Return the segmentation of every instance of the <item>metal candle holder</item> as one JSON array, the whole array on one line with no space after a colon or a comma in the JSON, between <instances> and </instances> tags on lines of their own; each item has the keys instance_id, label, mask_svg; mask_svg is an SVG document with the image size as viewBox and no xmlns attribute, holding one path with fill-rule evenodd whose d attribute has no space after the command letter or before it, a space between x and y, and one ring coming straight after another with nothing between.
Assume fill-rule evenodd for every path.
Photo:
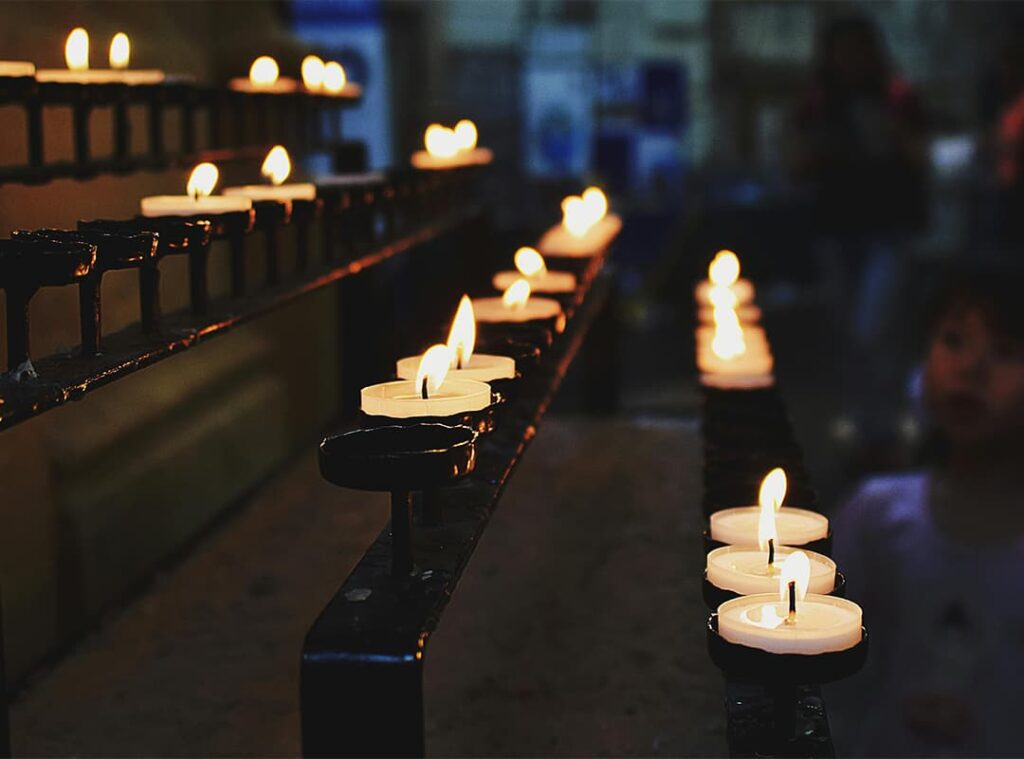
<instances>
[{"instance_id":1,"label":"metal candle holder","mask_svg":"<svg viewBox=\"0 0 1024 759\"><path fill-rule=\"evenodd\" d=\"M413 570L414 560L412 542L412 491L442 487L450 484L473 471L476 461L476 433L468 427L432 423L400 426L384 426L355 430L326 438L319 446L319 463L322 476L330 482L341 487L391 493L392 573L395 577L407 577Z\"/></svg>"},{"instance_id":2,"label":"metal candle holder","mask_svg":"<svg viewBox=\"0 0 1024 759\"><path fill-rule=\"evenodd\" d=\"M797 748L804 736L798 728L801 685L830 683L850 677L863 667L868 653L868 632L863 626L861 641L851 648L841 651L810 655L790 654L774 654L763 650L728 642L718 632L718 614L711 614L707 624L707 644L710 657L730 682L750 683L762 686L771 705L771 712L764 730L759 736L770 745L756 746L757 755L780 756L813 755Z\"/></svg>"},{"instance_id":3,"label":"metal candle holder","mask_svg":"<svg viewBox=\"0 0 1024 759\"><path fill-rule=\"evenodd\" d=\"M35 373L31 366L29 338L29 304L36 291L45 286L59 286L81 283L91 272L96 259L96 246L91 244L29 239L0 240L0 288L4 289L6 297L8 374L18 381L24 376L33 377Z\"/></svg>"},{"instance_id":4,"label":"metal candle holder","mask_svg":"<svg viewBox=\"0 0 1024 759\"><path fill-rule=\"evenodd\" d=\"M155 264L159 235L151 232L141 232L120 235L88 230L71 231L48 229L39 230L15 232L15 238L70 244L80 243L96 246L96 258L90 273L79 281L79 293L81 349L82 356L97 356L101 350L102 318L101 287L103 274L110 270L134 268L138 269Z\"/></svg>"}]
</instances>

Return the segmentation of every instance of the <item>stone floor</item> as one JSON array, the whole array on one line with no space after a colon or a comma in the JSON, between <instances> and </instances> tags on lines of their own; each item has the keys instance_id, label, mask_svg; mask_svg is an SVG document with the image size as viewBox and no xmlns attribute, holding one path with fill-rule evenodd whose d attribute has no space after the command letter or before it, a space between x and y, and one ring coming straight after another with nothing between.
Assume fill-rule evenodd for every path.
<instances>
[{"instance_id":1,"label":"stone floor","mask_svg":"<svg viewBox=\"0 0 1024 759\"><path fill-rule=\"evenodd\" d=\"M507 491L430 646L426 671L427 747L433 756L596 756L721 755L725 751L721 679L703 651L704 611L699 593L700 554L696 433L691 423L611 421L558 417L547 420ZM111 618L58 665L34 679L11 711L14 749L18 756L298 756L298 653L308 625L386 521L386 500L333 489L320 480L311 456L283 473L126 609Z\"/></svg>"}]
</instances>

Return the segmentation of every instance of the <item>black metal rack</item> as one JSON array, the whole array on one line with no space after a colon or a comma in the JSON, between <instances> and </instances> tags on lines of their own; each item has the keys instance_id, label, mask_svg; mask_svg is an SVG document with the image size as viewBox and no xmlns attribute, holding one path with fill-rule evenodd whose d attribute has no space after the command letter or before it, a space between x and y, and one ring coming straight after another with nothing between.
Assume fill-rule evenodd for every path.
<instances>
[{"instance_id":1,"label":"black metal rack","mask_svg":"<svg viewBox=\"0 0 1024 759\"><path fill-rule=\"evenodd\" d=\"M602 312L611 291L610 274L600 274L605 255L591 259L567 308L567 328L542 355L539 365L525 371L512 401L495 413L495 430L478 441L476 470L458 484L437 494L445 518L440 525L425 512L423 501L416 505L418 526L412 539L417 566L413 574L397 578L392 572L392 536L387 528L381 533L309 630L303 647L301 677L302 747L306 756L420 756L424 755L423 671L429 638L441 617L505 487L588 334Z\"/></svg>"}]
</instances>

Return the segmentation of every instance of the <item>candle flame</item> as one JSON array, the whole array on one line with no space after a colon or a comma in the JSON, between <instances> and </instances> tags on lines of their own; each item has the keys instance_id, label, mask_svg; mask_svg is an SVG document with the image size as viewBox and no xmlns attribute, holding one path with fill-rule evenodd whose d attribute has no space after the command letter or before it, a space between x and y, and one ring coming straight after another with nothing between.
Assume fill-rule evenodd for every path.
<instances>
[{"instance_id":1,"label":"candle flame","mask_svg":"<svg viewBox=\"0 0 1024 759\"><path fill-rule=\"evenodd\" d=\"M803 551L795 551L787 557L781 565L779 583L780 600L788 602L788 586L790 582L795 582L796 600L802 600L806 597L811 571L809 557Z\"/></svg>"},{"instance_id":2,"label":"candle flame","mask_svg":"<svg viewBox=\"0 0 1024 759\"><path fill-rule=\"evenodd\" d=\"M730 310L735 309L738 303L738 299L734 291L729 286L721 286L715 285L710 288L708 292L708 299L713 308L718 309L726 309Z\"/></svg>"},{"instance_id":3,"label":"candle flame","mask_svg":"<svg viewBox=\"0 0 1024 759\"><path fill-rule=\"evenodd\" d=\"M546 272L546 265L542 255L535 249L531 247L525 246L517 250L514 257L515 265L518 271L525 277L530 278L542 275Z\"/></svg>"},{"instance_id":4,"label":"candle flame","mask_svg":"<svg viewBox=\"0 0 1024 759\"><path fill-rule=\"evenodd\" d=\"M323 60L319 57L315 55L308 55L303 60L301 64L301 73L304 85L308 90L318 90L324 85L325 71L325 65Z\"/></svg>"},{"instance_id":5,"label":"candle flame","mask_svg":"<svg viewBox=\"0 0 1024 759\"><path fill-rule=\"evenodd\" d=\"M472 150L476 147L478 138L478 131L474 122L468 119L462 119L455 125L454 132L457 145L459 150Z\"/></svg>"},{"instance_id":6,"label":"candle flame","mask_svg":"<svg viewBox=\"0 0 1024 759\"><path fill-rule=\"evenodd\" d=\"M112 38L109 50L109 64L111 69L124 69L128 68L130 57L130 43L128 35L122 32L118 32Z\"/></svg>"},{"instance_id":7,"label":"candle flame","mask_svg":"<svg viewBox=\"0 0 1024 759\"><path fill-rule=\"evenodd\" d=\"M219 179L219 169L212 163L204 162L197 165L193 170L188 180L186 192L191 198L205 197L211 195Z\"/></svg>"},{"instance_id":8,"label":"candle flame","mask_svg":"<svg viewBox=\"0 0 1024 759\"><path fill-rule=\"evenodd\" d=\"M715 325L715 330L711 345L713 354L723 360L731 360L745 353L746 349L743 329L735 310L727 308L714 308L713 313L713 318Z\"/></svg>"},{"instance_id":9,"label":"candle flame","mask_svg":"<svg viewBox=\"0 0 1024 759\"><path fill-rule=\"evenodd\" d=\"M425 383L427 395L439 392L450 367L452 357L449 348L442 344L437 344L430 347L423 355L419 364L414 385L416 392L420 393Z\"/></svg>"},{"instance_id":10,"label":"candle flame","mask_svg":"<svg viewBox=\"0 0 1024 759\"><path fill-rule=\"evenodd\" d=\"M264 55L256 58L253 62L250 69L249 76L250 83L255 87L268 87L272 86L277 82L279 75L279 68L275 59L269 56Z\"/></svg>"},{"instance_id":11,"label":"candle flame","mask_svg":"<svg viewBox=\"0 0 1024 759\"><path fill-rule=\"evenodd\" d=\"M65 46L65 59L68 70L83 71L89 69L89 34L84 28L78 27L69 32Z\"/></svg>"},{"instance_id":12,"label":"candle flame","mask_svg":"<svg viewBox=\"0 0 1024 759\"><path fill-rule=\"evenodd\" d=\"M595 186L586 188L581 197L591 210L593 215L593 223L596 223L605 217L609 207L606 194L599 188Z\"/></svg>"},{"instance_id":13,"label":"candle flame","mask_svg":"<svg viewBox=\"0 0 1024 759\"><path fill-rule=\"evenodd\" d=\"M762 481L759 491L759 503L762 509L769 508L773 511L778 511L782 506L787 490L787 478L785 472L782 468L776 467L767 474Z\"/></svg>"},{"instance_id":14,"label":"candle flame","mask_svg":"<svg viewBox=\"0 0 1024 759\"><path fill-rule=\"evenodd\" d=\"M324 65L323 80L323 86L330 94L338 94L345 88L347 81L347 76L343 67L337 61L330 61Z\"/></svg>"},{"instance_id":15,"label":"candle flame","mask_svg":"<svg viewBox=\"0 0 1024 759\"><path fill-rule=\"evenodd\" d=\"M502 298L503 305L507 308L516 309L520 309L524 307L528 301L531 293L531 288L529 283L525 278L520 278L511 284L504 292Z\"/></svg>"},{"instance_id":16,"label":"candle flame","mask_svg":"<svg viewBox=\"0 0 1024 759\"><path fill-rule=\"evenodd\" d=\"M570 196L562 202L563 218L563 226L575 237L583 237L595 223L592 206L588 205L581 196Z\"/></svg>"},{"instance_id":17,"label":"candle flame","mask_svg":"<svg viewBox=\"0 0 1024 759\"><path fill-rule=\"evenodd\" d=\"M262 175L270 179L271 183L276 186L280 185L287 179L291 172L291 163L289 155L286 149L281 145L276 145L267 154L260 170Z\"/></svg>"},{"instance_id":18,"label":"candle flame","mask_svg":"<svg viewBox=\"0 0 1024 759\"><path fill-rule=\"evenodd\" d=\"M761 551L768 551L769 547L769 540L773 541L776 548L779 546L775 514L775 510L771 502L761 501L760 506L758 526L758 545Z\"/></svg>"},{"instance_id":19,"label":"candle flame","mask_svg":"<svg viewBox=\"0 0 1024 759\"><path fill-rule=\"evenodd\" d=\"M454 132L450 129L435 123L428 126L424 135L424 143L427 153L436 158L451 158L459 151L458 141Z\"/></svg>"},{"instance_id":20,"label":"candle flame","mask_svg":"<svg viewBox=\"0 0 1024 759\"><path fill-rule=\"evenodd\" d=\"M710 281L717 286L729 287L737 282L740 272L740 264L737 255L729 250L720 250L709 265L708 274Z\"/></svg>"},{"instance_id":21,"label":"candle flame","mask_svg":"<svg viewBox=\"0 0 1024 759\"><path fill-rule=\"evenodd\" d=\"M463 295L452 323L446 345L451 353L451 368L465 368L469 363L474 351L476 332L475 316L471 300L467 295Z\"/></svg>"}]
</instances>

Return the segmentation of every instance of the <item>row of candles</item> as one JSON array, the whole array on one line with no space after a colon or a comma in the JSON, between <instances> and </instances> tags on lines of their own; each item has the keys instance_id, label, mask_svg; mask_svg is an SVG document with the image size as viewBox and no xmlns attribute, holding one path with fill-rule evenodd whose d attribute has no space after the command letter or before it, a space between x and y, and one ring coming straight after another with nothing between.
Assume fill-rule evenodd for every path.
<instances>
[{"instance_id":1,"label":"row of candles","mask_svg":"<svg viewBox=\"0 0 1024 759\"><path fill-rule=\"evenodd\" d=\"M156 69L130 69L131 45L129 36L123 32L116 33L111 39L108 56L109 68L90 69L90 36L86 29L78 26L67 35L64 51L66 69L38 69L29 61L0 61L0 77L33 77L40 82L79 84L112 84L149 85L162 83L168 79L166 72ZM362 88L348 80L344 67L336 61L326 61L312 54L305 57L301 64L301 88L308 92L339 96L358 97ZM300 91L300 83L296 79L281 75L277 61L272 56L262 55L253 60L248 76L232 79L229 85L233 90L270 93L286 93Z\"/></svg>"},{"instance_id":2,"label":"row of candles","mask_svg":"<svg viewBox=\"0 0 1024 759\"><path fill-rule=\"evenodd\" d=\"M840 596L845 582L828 554L831 541L829 522L826 516L806 508L782 507L788 490L785 469L777 467L768 472L759 485L758 505L725 507L710 514L708 536L709 551L706 558L705 596L716 610L717 635L730 644L770 655L796 654L810 657L840 653L859 648L863 635L861 607ZM777 442L769 428L780 418L765 398L775 398L774 360L754 301L755 289L750 281L740 278L740 263L733 251L719 251L709 266L708 279L699 283L695 291L699 323L696 333L698 366L701 383L723 425L734 425L741 420L752 429L745 431L705 425L705 433L717 447L718 455L729 457L729 445L750 448L765 445L768 458Z\"/></svg>"}]
</instances>

